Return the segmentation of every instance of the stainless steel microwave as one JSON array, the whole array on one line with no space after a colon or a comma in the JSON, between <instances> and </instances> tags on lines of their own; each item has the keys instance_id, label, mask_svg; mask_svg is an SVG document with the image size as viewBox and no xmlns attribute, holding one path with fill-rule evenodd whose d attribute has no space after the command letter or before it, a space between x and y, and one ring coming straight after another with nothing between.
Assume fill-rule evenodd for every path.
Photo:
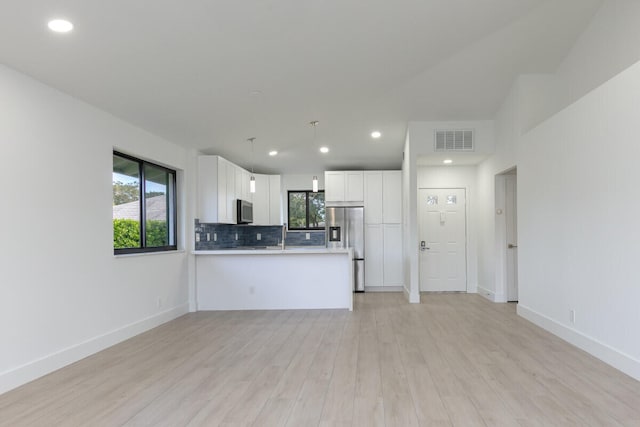
<instances>
[{"instance_id":1,"label":"stainless steel microwave","mask_svg":"<svg viewBox=\"0 0 640 427\"><path fill-rule=\"evenodd\" d=\"M249 224L253 222L253 207L252 203L244 200L238 199L237 202L237 224Z\"/></svg>"}]
</instances>

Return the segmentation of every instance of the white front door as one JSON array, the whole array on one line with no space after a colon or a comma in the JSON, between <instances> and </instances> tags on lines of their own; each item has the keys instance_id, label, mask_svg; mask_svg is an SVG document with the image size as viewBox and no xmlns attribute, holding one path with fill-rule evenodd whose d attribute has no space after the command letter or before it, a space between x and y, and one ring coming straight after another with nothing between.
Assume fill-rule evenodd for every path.
<instances>
[{"instance_id":1,"label":"white front door","mask_svg":"<svg viewBox=\"0 0 640 427\"><path fill-rule=\"evenodd\" d=\"M420 260L420 291L466 291L466 198L464 189L420 189L418 200Z\"/></svg>"},{"instance_id":2,"label":"white front door","mask_svg":"<svg viewBox=\"0 0 640 427\"><path fill-rule=\"evenodd\" d=\"M511 302L518 301L518 271L517 226L517 190L517 175L511 174L506 176L505 212L506 228L507 250L507 287L507 301Z\"/></svg>"}]
</instances>

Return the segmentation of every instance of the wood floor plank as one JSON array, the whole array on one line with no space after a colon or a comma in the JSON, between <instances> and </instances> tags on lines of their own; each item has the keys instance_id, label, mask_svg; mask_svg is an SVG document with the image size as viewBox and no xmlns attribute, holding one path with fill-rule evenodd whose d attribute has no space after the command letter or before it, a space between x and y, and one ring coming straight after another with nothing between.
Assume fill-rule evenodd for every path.
<instances>
[{"instance_id":1,"label":"wood floor plank","mask_svg":"<svg viewBox=\"0 0 640 427\"><path fill-rule=\"evenodd\" d=\"M353 312L334 310L202 312L188 314L0 396L0 427L55 426L319 426L633 426L640 425L640 383L517 316L515 304L494 304L475 294L424 294L421 304L408 304L401 293L355 294Z\"/></svg>"}]
</instances>

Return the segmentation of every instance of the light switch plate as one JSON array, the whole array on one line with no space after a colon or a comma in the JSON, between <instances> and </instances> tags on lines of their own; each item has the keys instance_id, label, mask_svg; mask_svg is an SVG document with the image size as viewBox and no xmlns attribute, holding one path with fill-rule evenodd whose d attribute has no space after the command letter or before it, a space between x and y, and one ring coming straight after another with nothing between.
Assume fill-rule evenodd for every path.
<instances>
[{"instance_id":1,"label":"light switch plate","mask_svg":"<svg viewBox=\"0 0 640 427\"><path fill-rule=\"evenodd\" d=\"M258 241L262 240L261 239L261 233L257 233L257 237L256 235Z\"/></svg>"},{"instance_id":2,"label":"light switch plate","mask_svg":"<svg viewBox=\"0 0 640 427\"><path fill-rule=\"evenodd\" d=\"M310 240L310 233L306 233L305 238L306 236L306 240Z\"/></svg>"},{"instance_id":3,"label":"light switch plate","mask_svg":"<svg viewBox=\"0 0 640 427\"><path fill-rule=\"evenodd\" d=\"M200 233L196 233L195 236L196 242L200 242Z\"/></svg>"}]
</instances>

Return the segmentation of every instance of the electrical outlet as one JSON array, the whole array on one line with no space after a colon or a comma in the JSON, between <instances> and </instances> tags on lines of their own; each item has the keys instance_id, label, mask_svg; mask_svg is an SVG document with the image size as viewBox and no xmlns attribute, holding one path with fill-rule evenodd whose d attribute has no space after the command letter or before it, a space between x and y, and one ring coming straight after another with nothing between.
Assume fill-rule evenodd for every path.
<instances>
[{"instance_id":1,"label":"electrical outlet","mask_svg":"<svg viewBox=\"0 0 640 427\"><path fill-rule=\"evenodd\" d=\"M200 242L200 233L197 233L196 232L195 237L196 242Z\"/></svg>"},{"instance_id":2,"label":"electrical outlet","mask_svg":"<svg viewBox=\"0 0 640 427\"><path fill-rule=\"evenodd\" d=\"M217 233L214 233L214 242L217 241Z\"/></svg>"},{"instance_id":3,"label":"electrical outlet","mask_svg":"<svg viewBox=\"0 0 640 427\"><path fill-rule=\"evenodd\" d=\"M256 237L259 242L261 239L261 233L257 233Z\"/></svg>"},{"instance_id":4,"label":"electrical outlet","mask_svg":"<svg viewBox=\"0 0 640 427\"><path fill-rule=\"evenodd\" d=\"M238 235L239 234L235 233L235 238L236 242L238 239Z\"/></svg>"},{"instance_id":5,"label":"electrical outlet","mask_svg":"<svg viewBox=\"0 0 640 427\"><path fill-rule=\"evenodd\" d=\"M571 323L575 323L576 319L575 315L575 311L576 310L572 309L570 311L570 321Z\"/></svg>"},{"instance_id":6,"label":"electrical outlet","mask_svg":"<svg viewBox=\"0 0 640 427\"><path fill-rule=\"evenodd\" d=\"M305 234L306 240L310 240L310 233L307 233Z\"/></svg>"},{"instance_id":7,"label":"electrical outlet","mask_svg":"<svg viewBox=\"0 0 640 427\"><path fill-rule=\"evenodd\" d=\"M210 233L207 233L207 241L210 241Z\"/></svg>"}]
</instances>

